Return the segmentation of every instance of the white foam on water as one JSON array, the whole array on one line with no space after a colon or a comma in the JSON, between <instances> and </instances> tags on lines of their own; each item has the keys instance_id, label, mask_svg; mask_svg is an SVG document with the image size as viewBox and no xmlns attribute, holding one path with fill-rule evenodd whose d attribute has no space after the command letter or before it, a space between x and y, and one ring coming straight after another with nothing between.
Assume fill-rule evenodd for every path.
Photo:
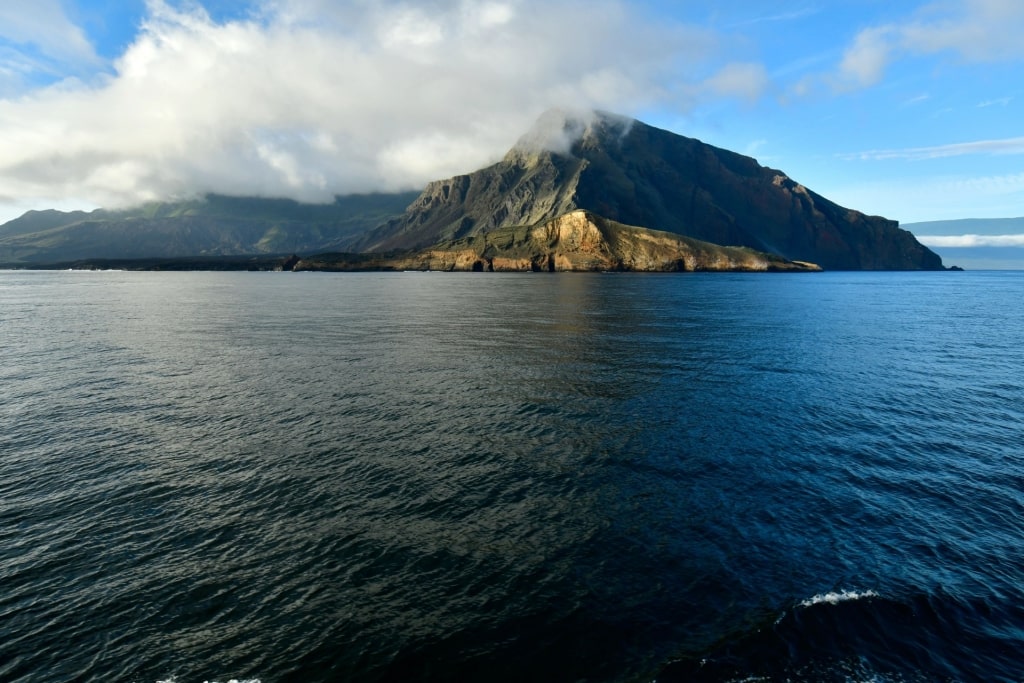
<instances>
[{"instance_id":1,"label":"white foam on water","mask_svg":"<svg viewBox=\"0 0 1024 683\"><path fill-rule=\"evenodd\" d=\"M809 607L817 604L826 603L834 605L842 602L874 597L879 597L878 593L872 590L862 591L850 591L845 590L838 592L832 592L816 595L799 603L801 607Z\"/></svg>"},{"instance_id":2,"label":"white foam on water","mask_svg":"<svg viewBox=\"0 0 1024 683\"><path fill-rule=\"evenodd\" d=\"M260 679L255 678L253 679L230 679L224 683L261 683ZM178 683L177 677L173 675L163 679L159 679L154 683ZM205 683L220 683L217 681L207 681L202 682Z\"/></svg>"}]
</instances>

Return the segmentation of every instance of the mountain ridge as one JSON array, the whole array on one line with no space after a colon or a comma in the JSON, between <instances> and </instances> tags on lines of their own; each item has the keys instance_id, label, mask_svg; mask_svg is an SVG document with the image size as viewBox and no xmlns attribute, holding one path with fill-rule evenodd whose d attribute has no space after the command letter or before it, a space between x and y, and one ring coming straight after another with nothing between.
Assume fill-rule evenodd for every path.
<instances>
[{"instance_id":1,"label":"mountain ridge","mask_svg":"<svg viewBox=\"0 0 1024 683\"><path fill-rule=\"evenodd\" d=\"M150 203L126 209L63 212L54 210L30 211L0 226L0 263L29 263L40 264L100 258L116 259L279 254L328 250L339 246L354 233L360 233L405 210L418 192L340 196L331 204L305 204L289 199L226 196L213 194L190 200Z\"/></svg>"},{"instance_id":2,"label":"mountain ridge","mask_svg":"<svg viewBox=\"0 0 1024 683\"><path fill-rule=\"evenodd\" d=\"M498 163L473 172L430 183L406 213L356 239L351 245L362 252L424 247L439 240L459 238L510 225L547 220L576 209L585 209L614 221L680 234L716 244L743 246L781 255L788 259L815 262L828 269L942 269L941 259L892 221L839 206L789 178L784 172L759 165L754 159L604 111L583 115L552 110L543 116Z\"/></svg>"}]
</instances>

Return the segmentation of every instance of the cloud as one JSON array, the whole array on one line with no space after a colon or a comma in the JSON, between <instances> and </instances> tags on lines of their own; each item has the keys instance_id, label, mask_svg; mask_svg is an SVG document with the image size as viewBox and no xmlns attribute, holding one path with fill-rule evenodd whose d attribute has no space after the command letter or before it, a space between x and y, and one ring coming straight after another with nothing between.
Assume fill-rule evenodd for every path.
<instances>
[{"instance_id":1,"label":"cloud","mask_svg":"<svg viewBox=\"0 0 1024 683\"><path fill-rule=\"evenodd\" d=\"M976 247L1024 247L1024 234L994 235L963 234L950 236L934 235L923 235L917 236L918 241L926 246L940 248L944 247L948 248L957 247L965 248Z\"/></svg>"},{"instance_id":2,"label":"cloud","mask_svg":"<svg viewBox=\"0 0 1024 683\"><path fill-rule=\"evenodd\" d=\"M732 63L723 67L715 74L704 82L704 87L717 96L737 97L751 101L758 99L768 86L769 78L765 67L758 63Z\"/></svg>"},{"instance_id":3,"label":"cloud","mask_svg":"<svg viewBox=\"0 0 1024 683\"><path fill-rule=\"evenodd\" d=\"M161 0L150 0L143 29L106 75L88 82L66 82L0 102L0 196L31 198L79 197L87 202L111 206L203 192L287 196L316 202L340 193L420 187L429 180L472 170L501 156L543 111L552 106L632 111L651 106L667 106L683 112L692 105L698 86L684 87L687 73L703 73L717 41L706 31L670 23L649 23L623 0L523 0L335 3L324 0L268 0L240 18L216 22L198 4L175 6ZM720 88L742 93L756 86L757 70L748 67L722 77ZM684 86L664 87L673 78Z\"/></svg>"},{"instance_id":4,"label":"cloud","mask_svg":"<svg viewBox=\"0 0 1024 683\"><path fill-rule=\"evenodd\" d=\"M564 110L560 108L554 108L543 113L531 128L515 143L515 149L528 154L545 150L563 154L569 151L571 145L583 135L587 127L593 124L597 119L597 114L592 110Z\"/></svg>"},{"instance_id":5,"label":"cloud","mask_svg":"<svg viewBox=\"0 0 1024 683\"><path fill-rule=\"evenodd\" d=\"M901 103L900 107L903 108L911 107L924 102L928 101L932 97L930 95L925 93L909 98Z\"/></svg>"},{"instance_id":6,"label":"cloud","mask_svg":"<svg viewBox=\"0 0 1024 683\"><path fill-rule=\"evenodd\" d=\"M1024 43L1020 38L1024 25L1024 5L1017 0L963 0L955 5L959 10L946 15L920 19L901 27L901 44L909 51L918 54L931 54L949 50L972 62L987 62L1019 59L1024 57ZM933 11L940 12L938 5Z\"/></svg>"},{"instance_id":7,"label":"cloud","mask_svg":"<svg viewBox=\"0 0 1024 683\"><path fill-rule=\"evenodd\" d=\"M1003 97L979 102L976 106L979 108L985 108L995 106L1007 107L1013 98L1011 97Z\"/></svg>"},{"instance_id":8,"label":"cloud","mask_svg":"<svg viewBox=\"0 0 1024 683\"><path fill-rule=\"evenodd\" d=\"M68 19L58 0L34 0L30 2L10 2L0 3L0 37L15 44L35 46L44 57L66 64L85 62L94 66L100 62L92 46L81 29ZM8 53L3 60L5 64L12 55Z\"/></svg>"},{"instance_id":9,"label":"cloud","mask_svg":"<svg viewBox=\"0 0 1024 683\"><path fill-rule=\"evenodd\" d=\"M921 56L950 52L966 62L983 63L1024 60L1024 42L1020 38L1024 31L1024 4L1016 0L952 0L928 5L907 21L866 28L859 32L845 51L835 74L829 79L837 90L869 87L881 81L887 68L894 60L907 56Z\"/></svg>"},{"instance_id":10,"label":"cloud","mask_svg":"<svg viewBox=\"0 0 1024 683\"><path fill-rule=\"evenodd\" d=\"M754 157L760 149L767 145L768 141L765 139L757 139L748 143L745 147L743 153L748 156Z\"/></svg>"},{"instance_id":11,"label":"cloud","mask_svg":"<svg viewBox=\"0 0 1024 683\"><path fill-rule=\"evenodd\" d=\"M839 78L844 83L860 87L870 86L880 81L893 51L892 36L895 28L888 26L882 26L861 31L856 37L852 46L845 51L839 67Z\"/></svg>"},{"instance_id":12,"label":"cloud","mask_svg":"<svg viewBox=\"0 0 1024 683\"><path fill-rule=\"evenodd\" d=\"M905 222L914 222L972 217L977 218L999 218L1018 215L1024 202L1024 172L984 176L946 176L906 177L898 179L880 179L852 184L817 188L819 192L843 206L855 207L864 212L885 216Z\"/></svg>"},{"instance_id":13,"label":"cloud","mask_svg":"<svg viewBox=\"0 0 1024 683\"><path fill-rule=\"evenodd\" d=\"M869 160L873 161L898 159L913 160L921 160L980 154L999 155L1024 154L1024 137L984 140L936 146L887 150L873 150L843 155L840 157L847 160Z\"/></svg>"},{"instance_id":14,"label":"cloud","mask_svg":"<svg viewBox=\"0 0 1024 683\"><path fill-rule=\"evenodd\" d=\"M795 10L780 13L756 16L745 20L734 23L733 26L739 27L744 26L762 23L776 23L796 21L819 14L822 10L817 7L810 6Z\"/></svg>"}]
</instances>

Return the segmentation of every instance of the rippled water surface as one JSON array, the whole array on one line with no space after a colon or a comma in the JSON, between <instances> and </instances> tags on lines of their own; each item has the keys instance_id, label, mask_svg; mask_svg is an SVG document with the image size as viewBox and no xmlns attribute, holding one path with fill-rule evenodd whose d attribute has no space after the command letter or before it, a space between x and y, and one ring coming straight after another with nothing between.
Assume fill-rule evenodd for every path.
<instances>
[{"instance_id":1,"label":"rippled water surface","mask_svg":"<svg viewBox=\"0 0 1024 683\"><path fill-rule=\"evenodd\" d=\"M601 275L0 272L0 681L212 681L571 680L1021 681L1024 668L1024 273Z\"/></svg>"}]
</instances>

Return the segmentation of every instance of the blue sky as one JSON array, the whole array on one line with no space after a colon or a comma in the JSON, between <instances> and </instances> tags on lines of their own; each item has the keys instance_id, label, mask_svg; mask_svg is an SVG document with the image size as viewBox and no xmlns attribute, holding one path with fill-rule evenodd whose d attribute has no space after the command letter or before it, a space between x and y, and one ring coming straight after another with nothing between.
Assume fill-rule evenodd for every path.
<instances>
[{"instance_id":1,"label":"blue sky","mask_svg":"<svg viewBox=\"0 0 1024 683\"><path fill-rule=\"evenodd\" d=\"M499 158L542 111L553 106L606 109L754 157L845 206L906 222L974 217L1024 216L1024 4L1018 0L852 1L797 0L657 2L653 0L427 0L422 2L301 0L150 0L35 0L0 6L0 222L33 208L91 208L213 192L286 196L317 202L345 192L415 188L430 180L476 169Z\"/></svg>"}]
</instances>

